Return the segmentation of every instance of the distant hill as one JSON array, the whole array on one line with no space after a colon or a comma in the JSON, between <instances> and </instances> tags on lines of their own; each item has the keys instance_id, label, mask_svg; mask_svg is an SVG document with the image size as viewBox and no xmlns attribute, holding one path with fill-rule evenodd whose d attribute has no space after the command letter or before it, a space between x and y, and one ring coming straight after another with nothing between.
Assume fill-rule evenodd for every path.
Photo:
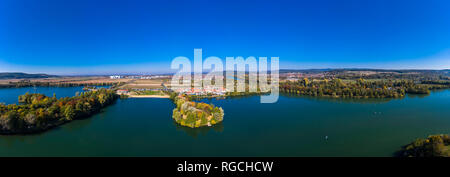
<instances>
[{"instance_id":1,"label":"distant hill","mask_svg":"<svg viewBox=\"0 0 450 177\"><path fill-rule=\"evenodd\" d=\"M27 79L42 78L57 77L59 77L54 75L40 74L36 74L18 73L0 73L0 79Z\"/></svg>"},{"instance_id":2,"label":"distant hill","mask_svg":"<svg viewBox=\"0 0 450 177\"><path fill-rule=\"evenodd\" d=\"M360 68L340 68L332 69L334 68L330 68L326 69L280 69L279 72L282 73L296 72L309 73L315 73L329 71L339 72L350 71L365 71L384 72L392 72L401 73L418 72L422 73L425 72L444 73L449 73L450 71L450 69L439 70L425 69L380 69Z\"/></svg>"}]
</instances>

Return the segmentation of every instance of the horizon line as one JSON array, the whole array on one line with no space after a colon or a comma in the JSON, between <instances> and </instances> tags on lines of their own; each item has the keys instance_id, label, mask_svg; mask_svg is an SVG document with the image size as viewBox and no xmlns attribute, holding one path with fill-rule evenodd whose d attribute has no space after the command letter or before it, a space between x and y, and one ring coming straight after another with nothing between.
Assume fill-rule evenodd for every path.
<instances>
[{"instance_id":1,"label":"horizon line","mask_svg":"<svg viewBox=\"0 0 450 177\"><path fill-rule=\"evenodd\" d=\"M0 74L5 73L14 73L35 74L41 74L59 76L96 76L117 75L164 75L173 74L177 72L157 72L159 73L145 72L138 73L127 72L115 73L113 72L101 74L51 74L40 72L31 72L15 71L1 72L0 70ZM417 69L419 68L409 69L402 69L388 68L390 69L384 68L365 68L352 67L350 68L321 68L295 69L291 69L287 68L279 69L279 71L288 70L296 71L315 70L376 70L397 71L443 71L450 70L450 68L442 69L431 69L423 68ZM222 71L226 73L227 70ZM245 70L246 73L249 70Z\"/></svg>"}]
</instances>

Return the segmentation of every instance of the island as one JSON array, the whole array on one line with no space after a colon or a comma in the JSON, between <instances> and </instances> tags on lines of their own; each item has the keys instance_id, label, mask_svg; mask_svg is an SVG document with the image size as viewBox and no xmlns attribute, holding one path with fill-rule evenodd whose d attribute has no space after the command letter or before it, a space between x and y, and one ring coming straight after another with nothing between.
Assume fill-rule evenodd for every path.
<instances>
[{"instance_id":1,"label":"island","mask_svg":"<svg viewBox=\"0 0 450 177\"><path fill-rule=\"evenodd\" d=\"M364 70L352 69L338 69L326 71L317 70L291 71L283 71L280 75L280 92L288 94L299 95L304 95L318 97L347 98L401 98L408 94L420 94L427 95L433 90L446 89L450 88L450 79L449 75L446 71L410 70L384 70L368 69Z\"/></svg>"},{"instance_id":2,"label":"island","mask_svg":"<svg viewBox=\"0 0 450 177\"><path fill-rule=\"evenodd\" d=\"M100 89L86 92L78 93L73 97L66 97L57 99L54 94L53 97L49 97L42 94L27 94L19 96L19 105L13 104L5 105L0 103L0 134L28 134L41 132L76 119L80 119L88 117L98 112L103 108L113 103L119 96L113 90L102 88Z\"/></svg>"},{"instance_id":3,"label":"island","mask_svg":"<svg viewBox=\"0 0 450 177\"><path fill-rule=\"evenodd\" d=\"M171 98L177 106L173 111L172 117L174 121L182 126L186 126L192 128L196 128L206 126L210 126L214 125L223 121L224 111L221 107L217 107L211 104L199 102L190 101L186 96L182 94L178 95L172 93Z\"/></svg>"}]
</instances>

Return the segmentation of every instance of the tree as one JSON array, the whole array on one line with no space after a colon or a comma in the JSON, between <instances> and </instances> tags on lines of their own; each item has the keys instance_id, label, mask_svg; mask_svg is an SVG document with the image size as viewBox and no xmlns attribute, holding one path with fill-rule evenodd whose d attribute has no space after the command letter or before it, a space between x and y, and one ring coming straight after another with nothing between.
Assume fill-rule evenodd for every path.
<instances>
[{"instance_id":1,"label":"tree","mask_svg":"<svg viewBox=\"0 0 450 177\"><path fill-rule=\"evenodd\" d=\"M308 78L305 77L303 80L304 85L305 87L309 85L310 82L309 82Z\"/></svg>"},{"instance_id":2,"label":"tree","mask_svg":"<svg viewBox=\"0 0 450 177\"><path fill-rule=\"evenodd\" d=\"M75 118L75 113L72 107L70 106L66 106L64 110L64 115L67 121L68 120L73 120L74 116Z\"/></svg>"}]
</instances>

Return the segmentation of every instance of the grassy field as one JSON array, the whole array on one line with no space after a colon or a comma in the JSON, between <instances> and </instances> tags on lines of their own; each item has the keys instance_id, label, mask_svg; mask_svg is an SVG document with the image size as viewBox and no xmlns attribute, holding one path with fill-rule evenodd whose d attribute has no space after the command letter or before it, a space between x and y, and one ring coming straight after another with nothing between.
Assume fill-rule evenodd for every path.
<instances>
[{"instance_id":1,"label":"grassy field","mask_svg":"<svg viewBox=\"0 0 450 177\"><path fill-rule=\"evenodd\" d=\"M135 80L131 80L126 84L124 85L120 88L129 89L161 89L163 88L162 83L167 83L167 80L165 79L148 79L150 80L144 79L133 79Z\"/></svg>"}]
</instances>

